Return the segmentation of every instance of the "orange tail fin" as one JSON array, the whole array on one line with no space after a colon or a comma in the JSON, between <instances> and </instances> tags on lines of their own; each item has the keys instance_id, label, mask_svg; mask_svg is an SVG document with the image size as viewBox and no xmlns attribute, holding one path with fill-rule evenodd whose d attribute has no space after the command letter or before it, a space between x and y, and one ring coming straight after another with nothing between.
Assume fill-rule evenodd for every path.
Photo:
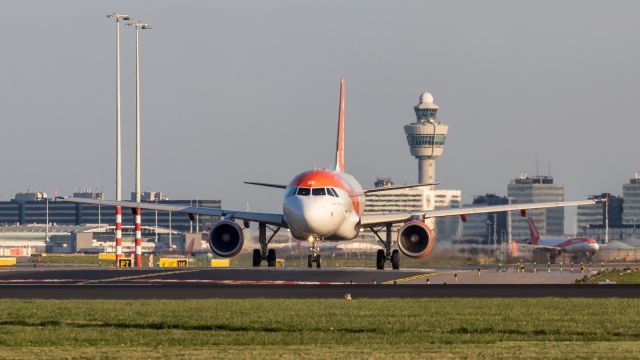
<instances>
[{"instance_id":1,"label":"orange tail fin","mask_svg":"<svg viewBox=\"0 0 640 360\"><path fill-rule=\"evenodd\" d=\"M345 85L345 80L341 78L340 92L339 109L338 132L337 136L336 153L336 160L335 171L340 172L344 172L344 107Z\"/></svg>"}]
</instances>

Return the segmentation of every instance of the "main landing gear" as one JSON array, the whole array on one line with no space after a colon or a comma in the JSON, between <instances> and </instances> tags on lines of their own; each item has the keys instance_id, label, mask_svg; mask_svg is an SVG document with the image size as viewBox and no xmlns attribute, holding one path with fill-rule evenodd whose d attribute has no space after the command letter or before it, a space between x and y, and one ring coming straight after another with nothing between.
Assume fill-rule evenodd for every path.
<instances>
[{"instance_id":1,"label":"main landing gear","mask_svg":"<svg viewBox=\"0 0 640 360\"><path fill-rule=\"evenodd\" d=\"M268 246L273 238L280 229L280 227L273 228L269 227L272 232L271 236L267 240L266 231L268 226L263 223L259 223L259 235L258 239L260 244L260 249L254 249L253 254L253 266L257 267L261 266L261 261L266 260L268 267L276 267L276 253L275 249L268 249Z\"/></svg>"},{"instance_id":2,"label":"main landing gear","mask_svg":"<svg viewBox=\"0 0 640 360\"><path fill-rule=\"evenodd\" d=\"M321 257L319 247L319 239L313 237L310 241L310 253L307 258L308 262L307 264L309 268L313 268L313 263L315 263L317 268L321 268Z\"/></svg>"},{"instance_id":3,"label":"main landing gear","mask_svg":"<svg viewBox=\"0 0 640 360\"><path fill-rule=\"evenodd\" d=\"M379 233L382 229L380 228L376 229L371 227L371 231L375 234L378 239L383 245L385 249L378 249L376 256L376 268L379 270L384 270L385 264L386 261L390 261L393 269L397 271L400 267L400 255L398 249L391 250L392 240L392 224L386 224L385 227L386 234L386 238L383 240Z\"/></svg>"}]
</instances>

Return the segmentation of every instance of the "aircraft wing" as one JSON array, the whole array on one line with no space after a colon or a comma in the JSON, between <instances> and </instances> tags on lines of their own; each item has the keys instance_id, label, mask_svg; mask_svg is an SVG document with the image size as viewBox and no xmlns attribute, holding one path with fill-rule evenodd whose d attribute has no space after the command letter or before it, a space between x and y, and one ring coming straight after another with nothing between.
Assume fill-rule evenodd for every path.
<instances>
[{"instance_id":1,"label":"aircraft wing","mask_svg":"<svg viewBox=\"0 0 640 360\"><path fill-rule=\"evenodd\" d=\"M438 185L441 183L433 183L431 184L415 184L409 185L389 186L379 187L370 189L366 189L362 191L366 194L380 192L397 190L402 189L421 187L428 186Z\"/></svg>"},{"instance_id":2,"label":"aircraft wing","mask_svg":"<svg viewBox=\"0 0 640 360\"><path fill-rule=\"evenodd\" d=\"M287 228L283 215L279 214L253 212L243 211L229 210L213 208L160 204L143 202L121 201L115 201L91 199L69 197L62 200L66 202L111 206L119 206L127 208L138 208L143 209L183 213L213 216L229 217L234 219L265 223L266 224L279 226Z\"/></svg>"},{"instance_id":3,"label":"aircraft wing","mask_svg":"<svg viewBox=\"0 0 640 360\"><path fill-rule=\"evenodd\" d=\"M413 213L401 213L370 215L362 215L360 226L367 227L404 222L416 218L423 220L426 218L434 218L448 216L463 216L475 214L509 211L521 211L525 210L546 208L597 204L602 201L599 199L592 199L588 200L568 201L555 202L533 203L528 203L499 205L444 209Z\"/></svg>"}]
</instances>

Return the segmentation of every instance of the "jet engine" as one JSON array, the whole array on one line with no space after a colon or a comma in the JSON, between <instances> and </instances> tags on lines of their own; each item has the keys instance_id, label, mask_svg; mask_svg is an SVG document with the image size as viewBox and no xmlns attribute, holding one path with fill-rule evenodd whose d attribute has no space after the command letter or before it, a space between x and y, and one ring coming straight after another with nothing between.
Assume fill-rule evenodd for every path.
<instances>
[{"instance_id":1,"label":"jet engine","mask_svg":"<svg viewBox=\"0 0 640 360\"><path fill-rule=\"evenodd\" d=\"M432 230L422 221L410 221L403 225L398 232L398 243L400 251L405 255L412 258L418 258L427 256L431 251L436 239Z\"/></svg>"},{"instance_id":2,"label":"jet engine","mask_svg":"<svg viewBox=\"0 0 640 360\"><path fill-rule=\"evenodd\" d=\"M214 225L209 234L209 245L214 254L226 258L232 257L238 254L242 249L244 242L243 232L239 225L233 221L229 220L222 220Z\"/></svg>"}]
</instances>

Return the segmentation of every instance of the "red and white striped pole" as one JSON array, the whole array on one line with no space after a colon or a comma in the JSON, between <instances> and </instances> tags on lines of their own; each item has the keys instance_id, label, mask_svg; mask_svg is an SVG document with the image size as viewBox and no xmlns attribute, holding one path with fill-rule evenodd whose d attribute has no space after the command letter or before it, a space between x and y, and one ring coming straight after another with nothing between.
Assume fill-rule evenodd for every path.
<instances>
[{"instance_id":1,"label":"red and white striped pole","mask_svg":"<svg viewBox=\"0 0 640 360\"><path fill-rule=\"evenodd\" d=\"M122 209L119 205L116 208L116 263L116 267L119 267L119 261L122 257Z\"/></svg>"},{"instance_id":2,"label":"red and white striped pole","mask_svg":"<svg viewBox=\"0 0 640 360\"><path fill-rule=\"evenodd\" d=\"M141 243L142 239L141 228L141 209L137 207L135 218L135 263L137 268L142 268L142 262Z\"/></svg>"}]
</instances>

